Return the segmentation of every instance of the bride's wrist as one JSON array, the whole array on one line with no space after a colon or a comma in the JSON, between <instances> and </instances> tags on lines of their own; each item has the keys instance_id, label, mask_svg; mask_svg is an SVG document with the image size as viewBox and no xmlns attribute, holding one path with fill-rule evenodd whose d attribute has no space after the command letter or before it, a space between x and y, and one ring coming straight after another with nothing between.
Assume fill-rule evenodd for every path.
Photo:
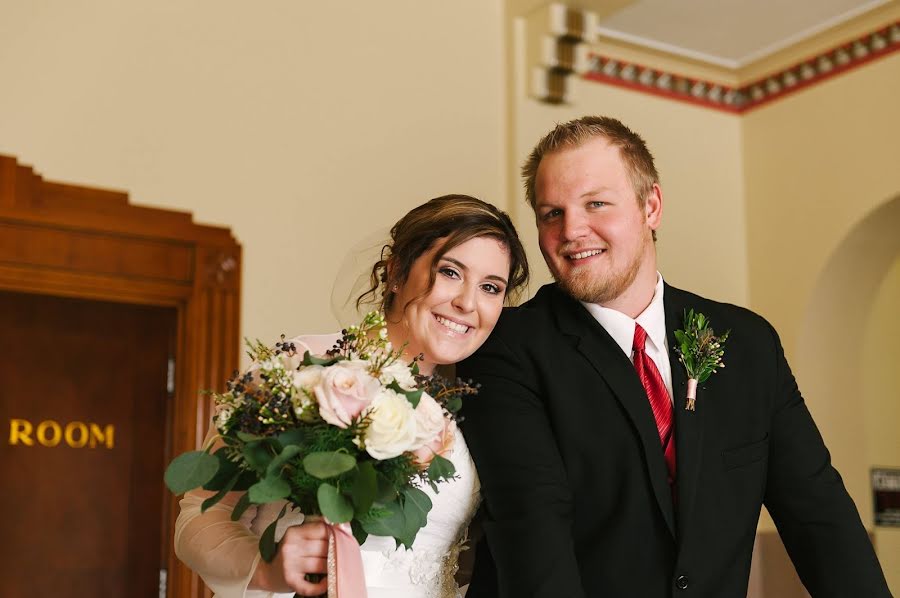
<instances>
[{"instance_id":1,"label":"bride's wrist","mask_svg":"<svg viewBox=\"0 0 900 598\"><path fill-rule=\"evenodd\" d=\"M272 581L272 566L261 558L257 562L256 567L248 585L248 590L259 590L271 592L275 590Z\"/></svg>"}]
</instances>

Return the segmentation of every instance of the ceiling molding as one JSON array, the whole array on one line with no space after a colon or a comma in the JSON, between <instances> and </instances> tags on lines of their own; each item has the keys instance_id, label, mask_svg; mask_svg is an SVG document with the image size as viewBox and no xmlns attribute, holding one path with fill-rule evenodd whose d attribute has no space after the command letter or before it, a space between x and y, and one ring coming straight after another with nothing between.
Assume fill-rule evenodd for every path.
<instances>
[{"instance_id":1,"label":"ceiling molding","mask_svg":"<svg viewBox=\"0 0 900 598\"><path fill-rule=\"evenodd\" d=\"M896 2L870 11L863 15L842 15L842 27L817 28L817 37L804 39L789 48L775 49L748 66L720 60L715 64L699 53L690 56L676 55L664 43L649 47L631 39L610 40L601 27L592 26L598 21L595 14L556 3L528 16L526 44L529 50L528 63L532 67L531 96L549 103L567 103L573 101L568 80L573 74L590 81L619 86L659 96L738 114L791 94L900 49L900 13ZM765 65L778 65L766 70Z\"/></svg>"},{"instance_id":2,"label":"ceiling molding","mask_svg":"<svg viewBox=\"0 0 900 598\"><path fill-rule=\"evenodd\" d=\"M590 55L591 68L583 74L583 79L614 85L680 101L733 113L740 114L769 103L900 50L900 21L784 69L743 85L731 86L652 68L648 66L624 62L595 53Z\"/></svg>"}]
</instances>

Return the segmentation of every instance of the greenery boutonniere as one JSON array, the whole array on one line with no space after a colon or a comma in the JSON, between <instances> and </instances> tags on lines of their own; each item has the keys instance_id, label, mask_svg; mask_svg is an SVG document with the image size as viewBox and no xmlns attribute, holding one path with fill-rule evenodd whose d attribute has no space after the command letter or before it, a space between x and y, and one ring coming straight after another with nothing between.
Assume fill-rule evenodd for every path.
<instances>
[{"instance_id":1,"label":"greenery boutonniere","mask_svg":"<svg viewBox=\"0 0 900 598\"><path fill-rule=\"evenodd\" d=\"M722 358L724 354L723 346L731 330L717 337L709 324L709 320L702 314L690 309L685 312L684 319L684 330L678 330L674 332L678 345L676 349L679 354L679 359L686 369L688 378L686 410L695 411L696 392L698 384L706 381L719 368L725 368Z\"/></svg>"}]
</instances>

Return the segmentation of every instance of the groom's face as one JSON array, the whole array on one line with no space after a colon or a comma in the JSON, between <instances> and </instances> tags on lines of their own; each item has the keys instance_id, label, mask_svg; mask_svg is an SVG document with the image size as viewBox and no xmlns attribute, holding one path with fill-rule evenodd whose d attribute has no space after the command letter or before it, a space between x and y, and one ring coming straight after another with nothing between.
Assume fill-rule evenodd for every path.
<instances>
[{"instance_id":1,"label":"groom's face","mask_svg":"<svg viewBox=\"0 0 900 598\"><path fill-rule=\"evenodd\" d=\"M643 206L637 201L630 177L618 149L602 138L595 138L578 147L568 148L545 155L538 168L535 183L535 209L540 247L552 274L564 290L578 300L607 305L627 295L638 276L655 276L655 253L651 232L659 224L661 200L656 186L653 195Z\"/></svg>"}]
</instances>

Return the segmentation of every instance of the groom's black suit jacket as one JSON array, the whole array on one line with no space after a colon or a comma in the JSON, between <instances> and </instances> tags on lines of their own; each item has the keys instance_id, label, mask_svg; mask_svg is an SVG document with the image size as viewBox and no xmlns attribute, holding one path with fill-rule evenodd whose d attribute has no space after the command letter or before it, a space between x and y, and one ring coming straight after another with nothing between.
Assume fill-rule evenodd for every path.
<instances>
[{"instance_id":1,"label":"groom's black suit jacket","mask_svg":"<svg viewBox=\"0 0 900 598\"><path fill-rule=\"evenodd\" d=\"M768 508L800 576L813 598L890 596L871 543L791 374L776 332L764 319L743 308L715 302L667 285L664 292L667 338L670 345L688 307L705 315L717 333L732 330L725 346L724 367L698 388L695 412L685 410L686 374L673 348L669 348L673 381L677 476L674 505L655 422L644 390L629 359L588 311L553 285L547 285L523 307L505 310L492 336L476 354L458 366L459 375L482 384L481 392L465 402L463 430L482 481L489 555L480 544L468 598L507 597L665 597L742 598L746 597L751 553L762 503Z\"/></svg>"}]
</instances>

